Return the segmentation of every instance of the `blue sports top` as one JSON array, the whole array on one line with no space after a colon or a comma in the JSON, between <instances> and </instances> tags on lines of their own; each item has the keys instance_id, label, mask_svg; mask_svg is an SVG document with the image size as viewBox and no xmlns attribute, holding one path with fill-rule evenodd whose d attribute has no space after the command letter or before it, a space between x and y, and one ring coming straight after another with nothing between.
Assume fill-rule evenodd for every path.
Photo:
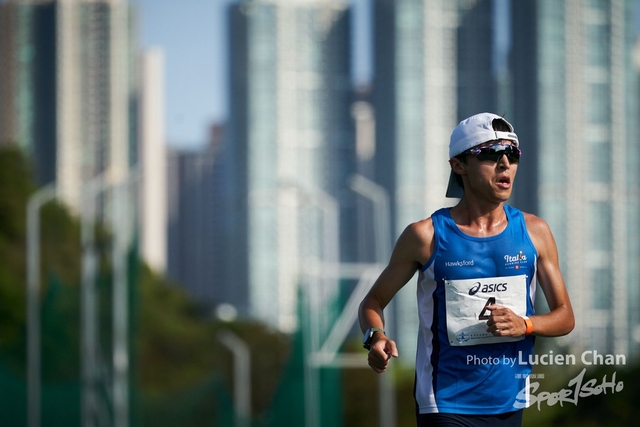
<instances>
[{"instance_id":1,"label":"blue sports top","mask_svg":"<svg viewBox=\"0 0 640 427\"><path fill-rule=\"evenodd\" d=\"M420 326L418 340L416 371L416 397L419 413L496 414L518 410L526 406L527 400L528 379L531 369L528 355L533 354L534 336L516 338L496 337L486 332L486 321L490 313L484 307L494 302L510 308L520 316L534 314L533 303L535 297L537 252L529 236L522 212L510 206L504 206L509 225L498 235L487 237L473 237L462 232L451 217L449 208L440 209L432 215L434 230L435 247L431 258L419 271L417 295Z\"/></svg>"}]
</instances>

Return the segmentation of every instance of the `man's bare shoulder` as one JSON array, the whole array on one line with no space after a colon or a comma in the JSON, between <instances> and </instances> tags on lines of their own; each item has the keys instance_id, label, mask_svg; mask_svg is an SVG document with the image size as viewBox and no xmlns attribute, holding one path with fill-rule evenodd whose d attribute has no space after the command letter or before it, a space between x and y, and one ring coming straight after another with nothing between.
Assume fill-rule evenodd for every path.
<instances>
[{"instance_id":1,"label":"man's bare shoulder","mask_svg":"<svg viewBox=\"0 0 640 427\"><path fill-rule=\"evenodd\" d=\"M398 240L396 247L400 252L423 265L430 257L432 252L434 232L433 222L431 218L426 219L409 224L405 229Z\"/></svg>"},{"instance_id":2,"label":"man's bare shoulder","mask_svg":"<svg viewBox=\"0 0 640 427\"><path fill-rule=\"evenodd\" d=\"M524 218L525 218L525 222L529 231L537 232L541 232L545 233L551 231L546 221L539 217L531 213L523 212Z\"/></svg>"},{"instance_id":3,"label":"man's bare shoulder","mask_svg":"<svg viewBox=\"0 0 640 427\"><path fill-rule=\"evenodd\" d=\"M541 218L533 214L523 212L527 229L534 244L538 250L545 245L551 244L555 245L555 244L551 230L547 222Z\"/></svg>"},{"instance_id":4,"label":"man's bare shoulder","mask_svg":"<svg viewBox=\"0 0 640 427\"><path fill-rule=\"evenodd\" d=\"M422 242L429 242L433 239L434 231L433 221L430 217L410 224L405 228L405 233L409 234L412 238Z\"/></svg>"}]
</instances>

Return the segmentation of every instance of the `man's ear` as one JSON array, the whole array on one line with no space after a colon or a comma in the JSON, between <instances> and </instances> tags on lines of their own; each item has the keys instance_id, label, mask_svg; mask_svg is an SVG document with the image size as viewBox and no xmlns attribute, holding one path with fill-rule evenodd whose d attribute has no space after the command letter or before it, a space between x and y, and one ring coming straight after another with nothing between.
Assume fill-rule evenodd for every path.
<instances>
[{"instance_id":1,"label":"man's ear","mask_svg":"<svg viewBox=\"0 0 640 427\"><path fill-rule=\"evenodd\" d=\"M453 171L454 172L461 175L465 173L466 171L466 164L460 159L456 157L452 157L454 158L449 159L449 162L451 167Z\"/></svg>"}]
</instances>

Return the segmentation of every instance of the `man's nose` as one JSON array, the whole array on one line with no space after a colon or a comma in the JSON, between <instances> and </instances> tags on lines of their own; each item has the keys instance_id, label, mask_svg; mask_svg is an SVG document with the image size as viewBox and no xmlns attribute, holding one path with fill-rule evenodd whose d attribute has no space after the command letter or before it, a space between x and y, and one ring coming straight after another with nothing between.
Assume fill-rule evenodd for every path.
<instances>
[{"instance_id":1,"label":"man's nose","mask_svg":"<svg viewBox=\"0 0 640 427\"><path fill-rule=\"evenodd\" d=\"M498 164L503 167L508 169L511 163L509 160L507 155L506 154L502 154L498 161Z\"/></svg>"}]
</instances>

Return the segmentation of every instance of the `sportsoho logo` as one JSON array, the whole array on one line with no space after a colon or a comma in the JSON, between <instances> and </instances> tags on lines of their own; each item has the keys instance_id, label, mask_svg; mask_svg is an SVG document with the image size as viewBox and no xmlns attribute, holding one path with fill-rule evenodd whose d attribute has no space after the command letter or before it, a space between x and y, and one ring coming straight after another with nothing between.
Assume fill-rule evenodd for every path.
<instances>
[{"instance_id":1,"label":"sportsoho logo","mask_svg":"<svg viewBox=\"0 0 640 427\"><path fill-rule=\"evenodd\" d=\"M507 291L507 283L504 282L500 283L487 283L476 282L469 290L469 295L474 295L478 293L503 292Z\"/></svg>"}]
</instances>

